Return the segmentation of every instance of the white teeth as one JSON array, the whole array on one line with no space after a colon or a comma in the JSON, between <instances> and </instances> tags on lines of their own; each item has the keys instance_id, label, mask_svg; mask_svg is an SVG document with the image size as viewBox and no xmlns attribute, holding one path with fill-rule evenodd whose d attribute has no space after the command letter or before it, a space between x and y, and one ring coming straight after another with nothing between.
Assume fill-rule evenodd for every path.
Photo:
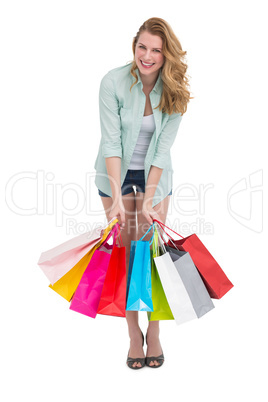
<instances>
[{"instance_id":1,"label":"white teeth","mask_svg":"<svg viewBox=\"0 0 268 402\"><path fill-rule=\"evenodd\" d=\"M146 66L151 66L155 63L150 64L144 63L146 62L141 61L143 65L144 64Z\"/></svg>"}]
</instances>

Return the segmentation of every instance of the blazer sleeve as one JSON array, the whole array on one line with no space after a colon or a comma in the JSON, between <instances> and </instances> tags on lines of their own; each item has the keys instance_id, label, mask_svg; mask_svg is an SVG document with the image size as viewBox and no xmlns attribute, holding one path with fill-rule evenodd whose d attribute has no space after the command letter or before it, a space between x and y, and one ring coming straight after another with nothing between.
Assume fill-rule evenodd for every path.
<instances>
[{"instance_id":1,"label":"blazer sleeve","mask_svg":"<svg viewBox=\"0 0 268 402\"><path fill-rule=\"evenodd\" d=\"M102 141L102 155L104 158L108 157L117 156L122 158L121 131L121 123L120 119L118 99L117 99L113 80L111 74L107 73L103 78L100 85L99 96L99 105L100 121Z\"/></svg>"},{"instance_id":2,"label":"blazer sleeve","mask_svg":"<svg viewBox=\"0 0 268 402\"><path fill-rule=\"evenodd\" d=\"M167 163L170 158L170 149L174 142L177 134L178 130L182 117L181 113L174 113L169 116L168 120L157 140L155 151L151 165L164 169L167 165Z\"/></svg>"}]
</instances>

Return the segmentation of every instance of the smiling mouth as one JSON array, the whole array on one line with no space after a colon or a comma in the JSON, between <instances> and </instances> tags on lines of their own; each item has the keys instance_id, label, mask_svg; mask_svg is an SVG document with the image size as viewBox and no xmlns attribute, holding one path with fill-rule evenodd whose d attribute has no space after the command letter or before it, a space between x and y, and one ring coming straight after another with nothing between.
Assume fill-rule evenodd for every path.
<instances>
[{"instance_id":1,"label":"smiling mouth","mask_svg":"<svg viewBox=\"0 0 268 402\"><path fill-rule=\"evenodd\" d=\"M151 63L151 64L146 63L141 60L140 60L142 65L146 68L148 68L152 67L155 63Z\"/></svg>"}]
</instances>

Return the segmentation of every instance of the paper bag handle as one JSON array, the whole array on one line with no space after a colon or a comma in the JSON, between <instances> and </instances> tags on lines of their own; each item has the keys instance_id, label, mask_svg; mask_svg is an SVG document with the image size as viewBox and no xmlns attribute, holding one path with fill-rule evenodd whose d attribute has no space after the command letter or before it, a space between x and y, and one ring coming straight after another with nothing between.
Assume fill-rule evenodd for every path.
<instances>
[{"instance_id":1,"label":"paper bag handle","mask_svg":"<svg viewBox=\"0 0 268 402\"><path fill-rule=\"evenodd\" d=\"M149 228L145 234L139 239L139 241L143 240L144 237L149 233L153 226L153 229L154 229L155 226L154 225L154 221L153 224L151 224ZM149 245L151 245L153 241L154 234L154 230L153 231L153 234L149 241Z\"/></svg>"},{"instance_id":2,"label":"paper bag handle","mask_svg":"<svg viewBox=\"0 0 268 402\"><path fill-rule=\"evenodd\" d=\"M165 231L164 227L170 230L174 233L182 238L185 238L173 230L163 223L159 221L156 219L153 220L155 221L160 225L162 229L171 239L175 241L175 239L174 239Z\"/></svg>"},{"instance_id":3,"label":"paper bag handle","mask_svg":"<svg viewBox=\"0 0 268 402\"><path fill-rule=\"evenodd\" d=\"M116 223L107 236L105 240L102 244L102 245L108 242L108 241L112 235L116 232L113 244L115 245L115 244L118 238L119 240L120 247L122 247L123 243L122 241L120 229L120 225L117 223Z\"/></svg>"}]
</instances>

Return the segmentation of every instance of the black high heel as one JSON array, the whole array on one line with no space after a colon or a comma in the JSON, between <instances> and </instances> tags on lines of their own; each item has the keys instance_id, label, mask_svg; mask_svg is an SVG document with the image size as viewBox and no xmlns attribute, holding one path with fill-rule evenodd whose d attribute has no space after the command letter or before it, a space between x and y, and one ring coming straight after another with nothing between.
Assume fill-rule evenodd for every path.
<instances>
[{"instance_id":1,"label":"black high heel","mask_svg":"<svg viewBox=\"0 0 268 402\"><path fill-rule=\"evenodd\" d=\"M145 365L145 359L147 358L131 358L128 354L127 358L127 362L126 362L129 368L134 369L140 369L144 367ZM133 367L133 364L136 362L141 364L141 367L137 366ZM144 336L141 330L142 338L143 338L143 342L142 347L144 344Z\"/></svg>"},{"instance_id":2,"label":"black high heel","mask_svg":"<svg viewBox=\"0 0 268 402\"><path fill-rule=\"evenodd\" d=\"M161 352L163 353L156 357L155 356L147 357L145 359L145 363L148 367L153 368L158 368L162 366L164 362L164 356L163 352ZM153 361L157 361L158 365L151 365L149 364ZM146 345L147 343L147 333L146 335Z\"/></svg>"}]
</instances>

